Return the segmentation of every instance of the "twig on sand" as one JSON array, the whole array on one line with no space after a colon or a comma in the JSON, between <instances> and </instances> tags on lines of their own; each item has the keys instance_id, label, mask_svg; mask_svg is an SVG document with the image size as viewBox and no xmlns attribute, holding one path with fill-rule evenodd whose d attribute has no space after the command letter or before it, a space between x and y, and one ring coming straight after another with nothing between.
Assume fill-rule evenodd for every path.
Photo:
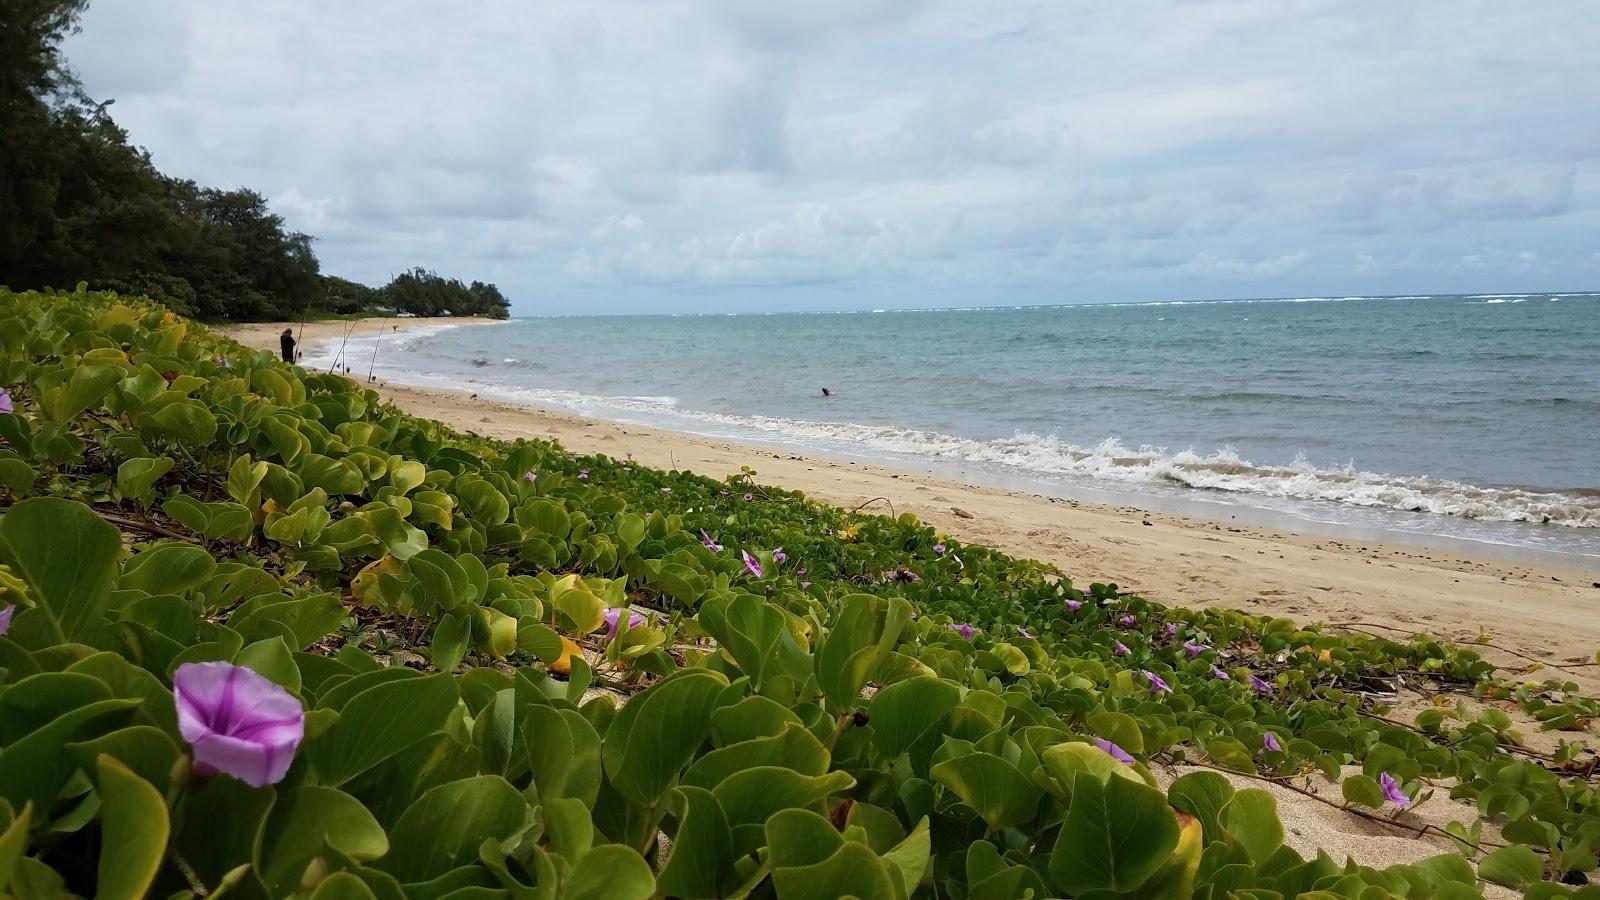
<instances>
[{"instance_id":1,"label":"twig on sand","mask_svg":"<svg viewBox=\"0 0 1600 900\"><path fill-rule=\"evenodd\" d=\"M1235 770L1201 760L1185 759L1181 764L1209 769L1222 773L1273 784L1355 816L1419 837L1429 834L1436 834L1452 841L1467 845L1480 853L1486 848L1495 848L1509 846L1502 843L1486 840L1475 841L1449 832L1431 823L1407 824L1394 819L1338 802L1296 784L1287 778Z\"/></svg>"},{"instance_id":2,"label":"twig on sand","mask_svg":"<svg viewBox=\"0 0 1600 900\"><path fill-rule=\"evenodd\" d=\"M1547 661L1518 650L1489 642L1454 642L1463 647L1485 647L1512 655L1544 667L1562 669L1580 669L1600 665L1596 662L1570 663L1560 663ZM1375 623L1359 622L1345 622L1327 623L1329 627L1337 628L1364 633L1372 634L1368 629L1376 628L1398 633L1413 635L1425 634L1420 630L1403 628ZM1373 634L1377 638L1385 636Z\"/></svg>"},{"instance_id":3,"label":"twig on sand","mask_svg":"<svg viewBox=\"0 0 1600 900\"><path fill-rule=\"evenodd\" d=\"M851 513L857 512L869 505L878 502L884 502L890 509L891 518L896 518L892 501L885 497L880 496L867 500L851 510Z\"/></svg>"}]
</instances>

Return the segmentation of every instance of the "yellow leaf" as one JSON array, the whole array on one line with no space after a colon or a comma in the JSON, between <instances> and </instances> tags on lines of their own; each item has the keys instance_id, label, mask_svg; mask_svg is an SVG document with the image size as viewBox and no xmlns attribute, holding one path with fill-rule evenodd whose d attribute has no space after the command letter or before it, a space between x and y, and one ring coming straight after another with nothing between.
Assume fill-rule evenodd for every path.
<instances>
[{"instance_id":1,"label":"yellow leaf","mask_svg":"<svg viewBox=\"0 0 1600 900\"><path fill-rule=\"evenodd\" d=\"M562 655L549 666L550 670L562 674L570 674L573 657L582 658L583 654L582 648L567 637L563 636L561 638L563 649Z\"/></svg>"}]
</instances>

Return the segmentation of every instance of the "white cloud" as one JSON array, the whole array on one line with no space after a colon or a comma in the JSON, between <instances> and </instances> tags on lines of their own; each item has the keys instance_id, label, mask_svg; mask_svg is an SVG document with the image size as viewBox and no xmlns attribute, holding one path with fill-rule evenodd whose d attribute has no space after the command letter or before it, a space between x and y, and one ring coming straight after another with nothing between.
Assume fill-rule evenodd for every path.
<instances>
[{"instance_id":1,"label":"white cloud","mask_svg":"<svg viewBox=\"0 0 1600 900\"><path fill-rule=\"evenodd\" d=\"M1600 23L1581 0L1463 7L1443 0L1359 8L1332 0L1077 5L1025 0L975 6L953 0L825 0L804 4L615 0L484 0L452 6L417 0L280 1L267 4L97 0L67 50L94 96L117 98L114 115L168 172L219 186L250 185L268 195L292 226L315 234L327 270L374 281L415 263L501 283L521 311L696 309L970 302L974 291L1006 292L1028 302L1283 293L1394 292L1570 287L1593 273L1592 250L1571 237L1600 229L1600 122L1573 100L1600 93Z\"/></svg>"}]
</instances>

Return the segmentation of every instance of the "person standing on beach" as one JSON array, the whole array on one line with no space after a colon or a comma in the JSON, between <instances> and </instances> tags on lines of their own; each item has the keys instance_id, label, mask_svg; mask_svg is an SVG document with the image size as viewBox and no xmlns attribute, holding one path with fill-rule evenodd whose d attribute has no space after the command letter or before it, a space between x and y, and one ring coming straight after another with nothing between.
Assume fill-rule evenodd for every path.
<instances>
[{"instance_id":1,"label":"person standing on beach","mask_svg":"<svg viewBox=\"0 0 1600 900\"><path fill-rule=\"evenodd\" d=\"M281 335L280 339L282 359L286 362L292 363L296 361L296 341L294 337L292 328L286 328Z\"/></svg>"}]
</instances>

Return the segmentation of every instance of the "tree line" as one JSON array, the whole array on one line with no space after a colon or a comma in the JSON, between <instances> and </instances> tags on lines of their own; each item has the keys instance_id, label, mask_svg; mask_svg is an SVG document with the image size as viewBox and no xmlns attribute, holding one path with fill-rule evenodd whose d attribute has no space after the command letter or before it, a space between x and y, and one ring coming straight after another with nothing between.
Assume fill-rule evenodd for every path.
<instances>
[{"instance_id":1,"label":"tree line","mask_svg":"<svg viewBox=\"0 0 1600 900\"><path fill-rule=\"evenodd\" d=\"M88 283L93 288L147 296L200 319L242 321L298 318L309 313L405 312L420 316L455 315L508 316L510 303L495 285L476 281L469 284L418 267L404 272L380 288L322 273L310 235L289 229L260 193L246 188L221 190L162 173L108 113L111 101L97 103L89 98L61 55L61 41L74 31L89 0L8 0L0 6L0 284L17 290Z\"/></svg>"}]
</instances>

